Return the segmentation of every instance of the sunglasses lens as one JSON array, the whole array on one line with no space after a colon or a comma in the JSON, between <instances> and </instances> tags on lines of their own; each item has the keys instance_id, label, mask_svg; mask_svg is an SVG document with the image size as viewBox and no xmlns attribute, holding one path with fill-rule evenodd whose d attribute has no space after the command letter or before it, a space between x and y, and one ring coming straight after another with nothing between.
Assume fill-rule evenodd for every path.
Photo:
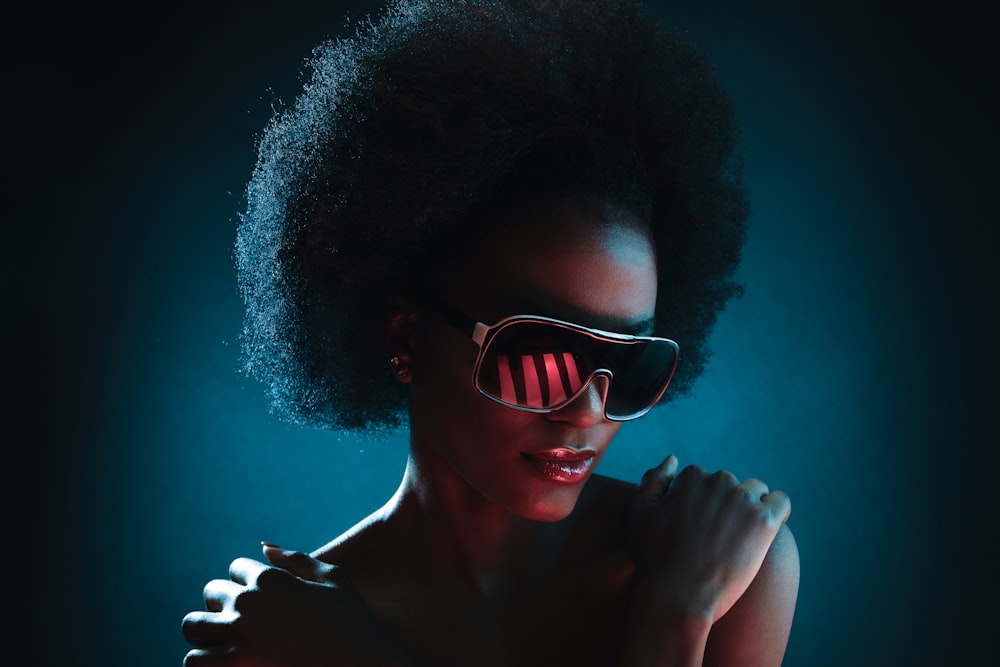
<instances>
[{"instance_id":1,"label":"sunglasses lens","mask_svg":"<svg viewBox=\"0 0 1000 667\"><path fill-rule=\"evenodd\" d=\"M677 347L667 340L651 340L625 344L608 343L606 347L607 355L601 364L612 371L613 375L606 401L606 413L609 418L619 420L631 419L644 413L660 398L671 378L677 362Z\"/></svg>"},{"instance_id":2,"label":"sunglasses lens","mask_svg":"<svg viewBox=\"0 0 1000 667\"><path fill-rule=\"evenodd\" d=\"M578 391L590 375L590 370L580 348L580 334L551 324L536 322L520 322L502 328L489 343L479 367L477 383L479 389L506 404L535 409L544 409L561 403Z\"/></svg>"},{"instance_id":3,"label":"sunglasses lens","mask_svg":"<svg viewBox=\"0 0 1000 667\"><path fill-rule=\"evenodd\" d=\"M612 419L629 419L645 411L659 398L672 374L676 359L676 348L666 340L617 342L599 339L583 332L544 322L523 321L511 324L499 330L488 343L479 366L476 382L479 390L510 406L542 410L562 405L586 384L594 370L605 369L613 374L606 402L607 416Z\"/></svg>"}]
</instances>

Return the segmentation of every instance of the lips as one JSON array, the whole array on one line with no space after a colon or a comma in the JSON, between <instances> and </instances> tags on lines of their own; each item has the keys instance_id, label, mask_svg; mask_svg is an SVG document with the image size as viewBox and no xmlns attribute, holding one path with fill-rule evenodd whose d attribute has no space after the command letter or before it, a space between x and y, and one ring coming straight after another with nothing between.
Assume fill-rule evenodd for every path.
<instances>
[{"instance_id":1,"label":"lips","mask_svg":"<svg viewBox=\"0 0 1000 667\"><path fill-rule=\"evenodd\" d=\"M593 467L596 454L593 450L587 449L556 448L539 452L526 453L522 454L543 476L552 481L570 484L580 483L587 478Z\"/></svg>"}]
</instances>

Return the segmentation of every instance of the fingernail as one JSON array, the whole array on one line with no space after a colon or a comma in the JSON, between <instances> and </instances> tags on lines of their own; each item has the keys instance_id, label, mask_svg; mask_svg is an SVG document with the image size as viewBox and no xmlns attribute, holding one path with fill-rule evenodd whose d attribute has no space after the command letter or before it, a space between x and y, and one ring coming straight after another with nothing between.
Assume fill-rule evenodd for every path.
<instances>
[{"instance_id":1,"label":"fingernail","mask_svg":"<svg viewBox=\"0 0 1000 667\"><path fill-rule=\"evenodd\" d=\"M261 541L262 546L267 547L279 549L281 549L282 548L277 545L267 541Z\"/></svg>"}]
</instances>

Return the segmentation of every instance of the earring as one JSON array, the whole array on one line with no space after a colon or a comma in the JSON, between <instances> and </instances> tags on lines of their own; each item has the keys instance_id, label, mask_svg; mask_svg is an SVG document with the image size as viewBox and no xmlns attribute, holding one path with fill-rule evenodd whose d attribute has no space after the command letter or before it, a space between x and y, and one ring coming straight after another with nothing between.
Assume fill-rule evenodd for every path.
<instances>
[{"instance_id":1,"label":"earring","mask_svg":"<svg viewBox=\"0 0 1000 667\"><path fill-rule=\"evenodd\" d=\"M393 369L398 378L403 379L408 378L408 367L398 355L393 355L389 360L389 364Z\"/></svg>"}]
</instances>

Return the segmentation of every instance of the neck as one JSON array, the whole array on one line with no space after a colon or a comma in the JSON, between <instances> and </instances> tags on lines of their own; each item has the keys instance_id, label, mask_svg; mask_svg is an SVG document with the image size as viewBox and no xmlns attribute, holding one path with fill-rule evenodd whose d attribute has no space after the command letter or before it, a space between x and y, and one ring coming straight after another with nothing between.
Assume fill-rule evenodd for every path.
<instances>
[{"instance_id":1,"label":"neck","mask_svg":"<svg viewBox=\"0 0 1000 667\"><path fill-rule=\"evenodd\" d=\"M491 599L518 594L516 588L526 589L554 568L568 534L569 520L551 523L532 521L519 517L480 493L452 470L448 463L435 456L422 453L419 447L412 447L403 481L388 508L387 520L402 523L409 538L411 561L427 582L463 588L472 596Z\"/></svg>"}]
</instances>

